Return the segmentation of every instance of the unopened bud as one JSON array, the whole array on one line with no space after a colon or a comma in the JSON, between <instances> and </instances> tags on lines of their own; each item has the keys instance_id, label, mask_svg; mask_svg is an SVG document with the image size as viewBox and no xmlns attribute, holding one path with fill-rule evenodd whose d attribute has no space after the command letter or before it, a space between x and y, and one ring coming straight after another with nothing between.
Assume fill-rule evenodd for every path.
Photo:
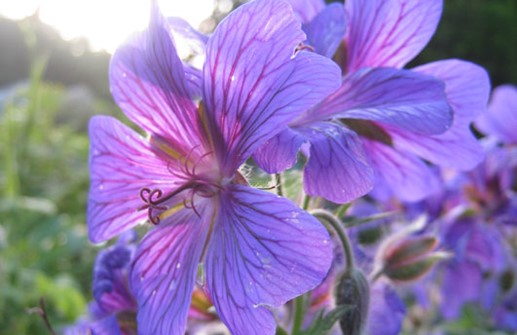
<instances>
[{"instance_id":1,"label":"unopened bud","mask_svg":"<svg viewBox=\"0 0 517 335\"><path fill-rule=\"evenodd\" d=\"M423 276L439 261L448 257L447 253L434 251L438 243L437 237L426 235L424 236L409 237L391 241L381 250L380 259L382 272L385 276L394 281L407 282L417 280Z\"/></svg>"},{"instance_id":2,"label":"unopened bud","mask_svg":"<svg viewBox=\"0 0 517 335\"><path fill-rule=\"evenodd\" d=\"M370 295L368 280L362 272L354 268L351 272L346 272L338 279L335 293L337 305L349 305L351 307L340 320L340 326L343 334L350 335L360 335L362 332L365 326L368 314Z\"/></svg>"}]
</instances>

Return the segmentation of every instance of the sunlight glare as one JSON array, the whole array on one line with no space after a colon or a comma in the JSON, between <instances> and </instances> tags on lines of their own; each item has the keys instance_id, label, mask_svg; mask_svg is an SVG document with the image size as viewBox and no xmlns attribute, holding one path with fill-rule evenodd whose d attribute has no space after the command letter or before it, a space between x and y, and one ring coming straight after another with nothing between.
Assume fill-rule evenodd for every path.
<instances>
[{"instance_id":1,"label":"sunlight glare","mask_svg":"<svg viewBox=\"0 0 517 335\"><path fill-rule=\"evenodd\" d=\"M30 0L16 1L0 1L0 15L15 19L19 19L33 14L39 6L41 20L57 29L64 39L70 40L75 38L84 37L89 41L92 50L104 50L111 52L131 34L144 28L148 21L148 17L150 1L104 0ZM164 15L181 17L190 23L193 27L198 28L201 22L211 15L215 7L215 0L189 0L188 2L180 0L159 0L160 7Z\"/></svg>"}]
</instances>

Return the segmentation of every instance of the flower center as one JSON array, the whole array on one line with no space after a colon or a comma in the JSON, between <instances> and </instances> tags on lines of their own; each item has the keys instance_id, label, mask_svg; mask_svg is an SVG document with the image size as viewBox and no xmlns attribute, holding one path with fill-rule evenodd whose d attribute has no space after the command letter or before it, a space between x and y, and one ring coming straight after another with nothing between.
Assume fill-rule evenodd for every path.
<instances>
[{"instance_id":1,"label":"flower center","mask_svg":"<svg viewBox=\"0 0 517 335\"><path fill-rule=\"evenodd\" d=\"M158 225L164 219L172 215L181 209L186 208L192 209L198 216L201 216L195 205L196 197L205 198L210 198L215 196L222 187L218 184L201 180L193 180L187 182L176 189L166 194L159 188L152 189L148 188L142 188L139 195L144 204L137 210L148 210L148 220L153 224Z\"/></svg>"}]
</instances>

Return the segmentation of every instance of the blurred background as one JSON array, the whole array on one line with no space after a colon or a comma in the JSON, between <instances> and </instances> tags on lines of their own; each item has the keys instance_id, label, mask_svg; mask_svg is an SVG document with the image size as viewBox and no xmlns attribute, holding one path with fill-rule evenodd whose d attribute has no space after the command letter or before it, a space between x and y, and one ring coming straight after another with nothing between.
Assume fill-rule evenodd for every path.
<instances>
[{"instance_id":1,"label":"blurred background","mask_svg":"<svg viewBox=\"0 0 517 335\"><path fill-rule=\"evenodd\" d=\"M0 8L0 334L46 334L45 325L36 312L40 297L45 298L49 317L56 328L71 323L84 312L91 295L92 264L99 248L89 244L86 236L85 213L88 185L88 138L86 132L88 119L95 114L110 114L122 117L110 96L108 78L109 55L132 32L146 26L148 1L96 0L1 0ZM460 58L478 63L488 70L494 87L503 83L517 84L517 0L445 0L445 10L437 32L426 49L410 66L446 58ZM166 16L182 16L203 32L210 32L219 20L239 3L231 0L196 0L192 1L165 0L159 2Z\"/></svg>"}]
</instances>

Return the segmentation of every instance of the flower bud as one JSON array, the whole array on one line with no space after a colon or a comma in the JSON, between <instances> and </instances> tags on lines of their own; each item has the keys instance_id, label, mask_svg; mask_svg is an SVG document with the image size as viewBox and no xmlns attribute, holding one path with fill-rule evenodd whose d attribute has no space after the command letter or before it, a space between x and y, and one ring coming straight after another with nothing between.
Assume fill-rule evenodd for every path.
<instances>
[{"instance_id":1,"label":"flower bud","mask_svg":"<svg viewBox=\"0 0 517 335\"><path fill-rule=\"evenodd\" d=\"M339 322L343 334L350 335L360 335L362 332L365 326L368 314L370 295L368 280L362 272L354 268L351 272L346 272L338 279L335 291L336 303L338 305L350 305L352 308L346 312Z\"/></svg>"},{"instance_id":2,"label":"flower bud","mask_svg":"<svg viewBox=\"0 0 517 335\"><path fill-rule=\"evenodd\" d=\"M396 240L389 241L387 245L381 250L380 258L382 274L394 281L407 282L417 280L427 273L431 269L434 264L443 259L448 257L448 254L434 251L438 243L437 237L429 235L410 237L401 238Z\"/></svg>"}]
</instances>

